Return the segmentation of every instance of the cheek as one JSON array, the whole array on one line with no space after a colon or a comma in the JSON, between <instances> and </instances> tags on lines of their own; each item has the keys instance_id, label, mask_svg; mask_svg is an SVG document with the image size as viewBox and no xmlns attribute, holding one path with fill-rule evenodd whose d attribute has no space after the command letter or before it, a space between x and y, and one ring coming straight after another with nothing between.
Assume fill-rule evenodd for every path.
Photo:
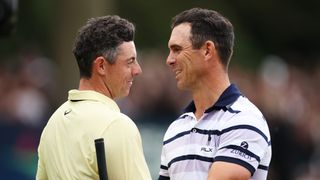
<instances>
[{"instance_id":1,"label":"cheek","mask_svg":"<svg viewBox=\"0 0 320 180\"><path fill-rule=\"evenodd\" d=\"M179 59L181 59L187 61L191 61L192 59L192 54L191 53L187 51L184 51L180 53L177 57Z\"/></svg>"},{"instance_id":2,"label":"cheek","mask_svg":"<svg viewBox=\"0 0 320 180\"><path fill-rule=\"evenodd\" d=\"M114 88L118 89L121 84L123 84L123 73L121 73L121 70L120 72L118 68L117 70L115 70L111 71L107 78Z\"/></svg>"},{"instance_id":3,"label":"cheek","mask_svg":"<svg viewBox=\"0 0 320 180\"><path fill-rule=\"evenodd\" d=\"M188 51L183 51L185 52L182 52L179 56L180 61L183 66L187 66L185 67L191 70L193 69L193 66L195 66L199 57L198 57L200 54Z\"/></svg>"},{"instance_id":4,"label":"cheek","mask_svg":"<svg viewBox=\"0 0 320 180\"><path fill-rule=\"evenodd\" d=\"M117 83L121 85L122 83L122 86L126 86L127 83L129 83L127 82L131 80L131 72L130 68L125 68L121 69L121 71L118 71L117 76Z\"/></svg>"}]
</instances>

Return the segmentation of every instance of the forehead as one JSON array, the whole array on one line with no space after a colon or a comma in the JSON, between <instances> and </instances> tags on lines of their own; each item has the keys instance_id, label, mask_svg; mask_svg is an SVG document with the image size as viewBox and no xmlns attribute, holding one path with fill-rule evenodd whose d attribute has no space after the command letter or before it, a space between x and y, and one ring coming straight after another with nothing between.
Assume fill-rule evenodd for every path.
<instances>
[{"instance_id":1,"label":"forehead","mask_svg":"<svg viewBox=\"0 0 320 180\"><path fill-rule=\"evenodd\" d=\"M117 47L118 55L119 56L132 56L136 57L136 50L135 45L133 41L128 41L130 42L124 42Z\"/></svg>"},{"instance_id":2,"label":"forehead","mask_svg":"<svg viewBox=\"0 0 320 180\"><path fill-rule=\"evenodd\" d=\"M181 46L185 44L189 44L191 43L190 41L191 27L190 23L184 23L174 27L174 29L172 31L171 36L169 40L168 45L170 47L176 45L177 45Z\"/></svg>"}]
</instances>

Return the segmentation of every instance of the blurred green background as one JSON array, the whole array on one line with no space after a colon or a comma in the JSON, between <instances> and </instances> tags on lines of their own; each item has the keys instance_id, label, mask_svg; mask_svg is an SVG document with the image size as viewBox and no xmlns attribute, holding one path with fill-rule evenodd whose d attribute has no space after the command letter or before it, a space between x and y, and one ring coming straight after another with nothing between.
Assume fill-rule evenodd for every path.
<instances>
[{"instance_id":1,"label":"blurred green background","mask_svg":"<svg viewBox=\"0 0 320 180\"><path fill-rule=\"evenodd\" d=\"M138 52L138 57L144 73L137 79L129 97L118 101L120 108L136 122L141 131L147 162L154 179L156 179L160 164L160 154L163 135L170 122L174 120L190 99L190 94L176 90L175 81L166 67L165 62L168 53L167 42L170 35L170 23L173 16L182 11L194 7L199 7L217 10L229 19L234 25L236 37L234 56L231 62L230 73L231 80L237 84L245 95L251 99L265 114L269 123L273 145L273 157L269 175L271 180L316 179L320 176L320 130L320 94L320 22L320 1L316 0L262 0L258 1L250 0L243 1L227 0L183 0L172 1L166 0L67 0L0 0L1 4L6 3L13 7L12 15L7 21L2 20L5 10L0 6L0 153L0 179L34 179L37 162L37 154L36 150L41 132L51 114L67 97L67 90L78 87L78 71L76 63L71 52L74 38L78 29L91 17L113 14L117 14L132 21L136 26L136 45ZM6 31L10 24L14 28L7 33Z\"/></svg>"}]
</instances>

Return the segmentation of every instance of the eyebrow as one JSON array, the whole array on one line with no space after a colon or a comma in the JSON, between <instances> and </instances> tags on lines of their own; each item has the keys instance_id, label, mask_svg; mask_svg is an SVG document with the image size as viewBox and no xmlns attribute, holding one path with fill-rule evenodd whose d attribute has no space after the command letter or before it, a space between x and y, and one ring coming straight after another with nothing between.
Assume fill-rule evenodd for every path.
<instances>
[{"instance_id":1,"label":"eyebrow","mask_svg":"<svg viewBox=\"0 0 320 180\"><path fill-rule=\"evenodd\" d=\"M169 45L170 50L171 49L176 48L182 48L182 46L176 44L173 44Z\"/></svg>"},{"instance_id":2,"label":"eyebrow","mask_svg":"<svg viewBox=\"0 0 320 180\"><path fill-rule=\"evenodd\" d=\"M130 57L125 60L128 61L129 61L133 59L133 60L137 60L137 57L133 56Z\"/></svg>"}]
</instances>

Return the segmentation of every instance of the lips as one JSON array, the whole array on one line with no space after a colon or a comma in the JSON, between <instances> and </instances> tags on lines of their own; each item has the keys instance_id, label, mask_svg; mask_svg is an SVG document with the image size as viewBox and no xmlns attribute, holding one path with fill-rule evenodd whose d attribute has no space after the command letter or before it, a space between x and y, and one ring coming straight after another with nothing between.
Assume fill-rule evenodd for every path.
<instances>
[{"instance_id":1,"label":"lips","mask_svg":"<svg viewBox=\"0 0 320 180\"><path fill-rule=\"evenodd\" d=\"M181 74L182 70L174 70L176 80L177 78L177 81L180 74Z\"/></svg>"}]
</instances>

